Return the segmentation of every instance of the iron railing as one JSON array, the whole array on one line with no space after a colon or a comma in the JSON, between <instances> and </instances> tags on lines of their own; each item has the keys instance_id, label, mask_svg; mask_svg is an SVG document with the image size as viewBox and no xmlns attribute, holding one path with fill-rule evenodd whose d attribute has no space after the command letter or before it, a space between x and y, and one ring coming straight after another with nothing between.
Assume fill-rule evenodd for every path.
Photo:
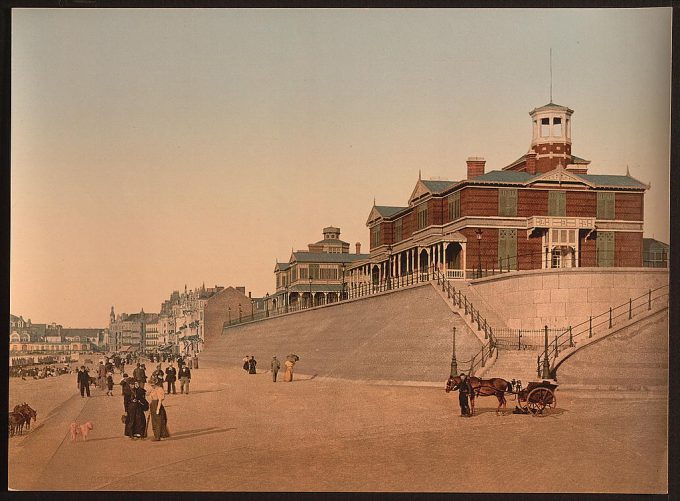
<instances>
[{"instance_id":1,"label":"iron railing","mask_svg":"<svg viewBox=\"0 0 680 501\"><path fill-rule=\"evenodd\" d=\"M494 353L498 356L497 343L494 331L488 323L485 317L480 314L479 309L475 309L473 304L462 291L460 288L456 289L455 284L445 278L444 273L436 272L437 286L442 286L442 292L446 292L448 300L451 300L453 305L463 310L465 316L469 315L474 328L476 322L478 331L484 331L484 339L487 340L482 346L479 352L469 360L461 362L463 364L470 364L469 374L473 376L478 367L482 368L486 366L486 361L493 357Z\"/></svg>"},{"instance_id":2,"label":"iron railing","mask_svg":"<svg viewBox=\"0 0 680 501\"><path fill-rule=\"evenodd\" d=\"M585 322L569 327L549 340L547 326L544 331L544 353L537 356L537 373L539 377L550 378L555 377L555 362L560 353L566 349L575 347L581 339L588 339L612 329L614 325L630 319L643 312L652 310L652 306L662 306L667 305L669 296L669 285L664 285L653 289L649 289L646 293L613 307L598 315L589 317Z\"/></svg>"},{"instance_id":3,"label":"iron railing","mask_svg":"<svg viewBox=\"0 0 680 501\"><path fill-rule=\"evenodd\" d=\"M435 279L438 272L433 265L424 270L418 270L402 275L394 277L388 276L381 279L365 283L355 284L345 283L337 301L327 301L320 295L313 301L309 301L308 291L294 291L300 293L300 297L296 303L280 305L275 308L269 308L268 303L263 311L246 314L239 312L235 313L230 310L228 314L228 320L224 323L224 327L228 327L252 322L287 313L296 312L326 305L374 295L411 286L430 281Z\"/></svg>"},{"instance_id":4,"label":"iron railing","mask_svg":"<svg viewBox=\"0 0 680 501\"><path fill-rule=\"evenodd\" d=\"M496 328L494 333L498 347L503 349L512 350L534 350L544 347L544 329L506 328ZM562 333L567 328L553 328L548 330L550 338Z\"/></svg>"}]
</instances>

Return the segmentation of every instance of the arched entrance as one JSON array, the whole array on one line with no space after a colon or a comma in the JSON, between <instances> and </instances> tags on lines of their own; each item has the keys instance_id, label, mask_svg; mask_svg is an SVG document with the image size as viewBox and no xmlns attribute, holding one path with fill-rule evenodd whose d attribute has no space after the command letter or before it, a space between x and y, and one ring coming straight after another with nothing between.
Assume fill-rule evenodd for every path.
<instances>
[{"instance_id":1,"label":"arched entrance","mask_svg":"<svg viewBox=\"0 0 680 501\"><path fill-rule=\"evenodd\" d=\"M462 248L461 244L457 242L447 244L445 251L445 259L447 271L447 276L450 278L463 278L462 261Z\"/></svg>"},{"instance_id":2,"label":"arched entrance","mask_svg":"<svg viewBox=\"0 0 680 501\"><path fill-rule=\"evenodd\" d=\"M419 255L419 266L421 274L425 274L428 272L429 268L430 261L428 252L426 249L422 249Z\"/></svg>"},{"instance_id":3,"label":"arched entrance","mask_svg":"<svg viewBox=\"0 0 680 501\"><path fill-rule=\"evenodd\" d=\"M375 287L379 285L380 277L379 265L375 265L372 267L371 276L372 283Z\"/></svg>"}]
</instances>

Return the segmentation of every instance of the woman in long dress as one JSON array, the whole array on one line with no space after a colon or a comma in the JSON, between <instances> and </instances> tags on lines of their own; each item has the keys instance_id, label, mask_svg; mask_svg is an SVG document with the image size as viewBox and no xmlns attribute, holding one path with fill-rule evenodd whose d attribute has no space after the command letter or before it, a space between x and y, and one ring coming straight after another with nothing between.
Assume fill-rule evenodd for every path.
<instances>
[{"instance_id":1,"label":"woman in long dress","mask_svg":"<svg viewBox=\"0 0 680 501\"><path fill-rule=\"evenodd\" d=\"M162 380L155 379L152 383L152 388L148 396L150 403L150 417L154 436L153 441L159 441L170 436L167 426L167 416L163 402L165 393L162 387Z\"/></svg>"},{"instance_id":2,"label":"woman in long dress","mask_svg":"<svg viewBox=\"0 0 680 501\"><path fill-rule=\"evenodd\" d=\"M284 381L287 382L292 382L293 378L293 368L295 364L294 360L288 359L285 362L285 364L286 370L284 376Z\"/></svg>"},{"instance_id":3,"label":"woman in long dress","mask_svg":"<svg viewBox=\"0 0 680 501\"><path fill-rule=\"evenodd\" d=\"M146 421L145 412L148 407L148 403L145 397L146 391L140 387L136 380L132 389L132 394L127 407L127 418L125 428L125 435L132 439L141 438L146 438Z\"/></svg>"}]
</instances>

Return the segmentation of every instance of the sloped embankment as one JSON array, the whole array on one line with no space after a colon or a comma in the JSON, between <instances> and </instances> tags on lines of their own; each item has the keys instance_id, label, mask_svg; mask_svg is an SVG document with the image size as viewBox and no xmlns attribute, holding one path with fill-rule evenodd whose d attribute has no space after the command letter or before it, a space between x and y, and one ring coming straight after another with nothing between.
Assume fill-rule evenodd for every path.
<instances>
[{"instance_id":1,"label":"sloped embankment","mask_svg":"<svg viewBox=\"0 0 680 501\"><path fill-rule=\"evenodd\" d=\"M225 330L220 339L209 343L202 355L202 363L232 366L241 365L244 355L254 355L258 363L258 371L270 369L271 356L276 355L282 361L288 353L295 353L302 359L296 366L296 372L312 375L352 379L406 381L444 381L448 376L450 368L452 327L457 326L457 357L459 361L468 360L480 350L481 344L459 316L453 313L430 284L419 287L289 315Z\"/></svg>"}]
</instances>

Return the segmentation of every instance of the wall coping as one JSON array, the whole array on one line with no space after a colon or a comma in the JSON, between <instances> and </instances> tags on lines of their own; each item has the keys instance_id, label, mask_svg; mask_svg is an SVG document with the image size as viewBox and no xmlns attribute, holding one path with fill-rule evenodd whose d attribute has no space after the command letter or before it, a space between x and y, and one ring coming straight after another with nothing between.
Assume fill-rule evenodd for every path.
<instances>
[{"instance_id":1,"label":"wall coping","mask_svg":"<svg viewBox=\"0 0 680 501\"><path fill-rule=\"evenodd\" d=\"M506 272L496 275L467 280L470 285L476 285L515 278L535 275L564 274L581 274L585 273L606 274L643 273L650 275L669 275L669 270L665 268L634 267L628 268L614 267L610 268L594 267L579 267L577 268L561 268L547 269L521 270Z\"/></svg>"}]
</instances>

